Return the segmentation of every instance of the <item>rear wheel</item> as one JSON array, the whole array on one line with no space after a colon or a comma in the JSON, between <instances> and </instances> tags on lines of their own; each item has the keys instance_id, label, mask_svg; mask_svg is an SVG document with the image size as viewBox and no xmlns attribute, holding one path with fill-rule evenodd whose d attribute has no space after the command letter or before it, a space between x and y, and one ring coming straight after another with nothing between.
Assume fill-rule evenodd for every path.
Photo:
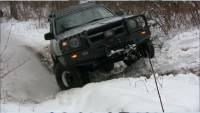
<instances>
[{"instance_id":1,"label":"rear wheel","mask_svg":"<svg viewBox=\"0 0 200 113\"><path fill-rule=\"evenodd\" d=\"M73 68L69 69L64 68L60 63L57 63L55 66L55 72L56 78L58 85L62 91L63 90L64 90L77 87L80 87L84 85L89 82L89 77L88 73L84 72L85 73L81 73L81 71L77 69Z\"/></svg>"}]
</instances>

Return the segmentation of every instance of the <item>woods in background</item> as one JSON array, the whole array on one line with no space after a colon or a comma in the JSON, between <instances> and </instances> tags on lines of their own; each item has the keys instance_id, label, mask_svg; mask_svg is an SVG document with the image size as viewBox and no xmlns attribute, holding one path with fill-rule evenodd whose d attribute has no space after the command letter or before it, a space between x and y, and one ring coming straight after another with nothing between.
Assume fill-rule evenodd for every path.
<instances>
[{"instance_id":1,"label":"woods in background","mask_svg":"<svg viewBox=\"0 0 200 113\"><path fill-rule=\"evenodd\" d=\"M144 13L148 14L150 18L156 20L166 31L166 32L172 28L176 28L184 26L188 27L189 26L199 25L200 21L200 2L196 1L190 2L181 2L183 1L175 2L161 2L153 1L155 2L149 1L140 1L142 2L136 1L96 1L97 4L102 4L109 8L113 11L121 10L127 14L139 14ZM73 0L69 1L18 1L0 2L0 9L4 15L2 16L8 17L12 17L18 20L38 19L39 20L43 18L46 19L52 10L53 11L57 11L70 6L74 5L79 4L79 0Z\"/></svg>"}]
</instances>

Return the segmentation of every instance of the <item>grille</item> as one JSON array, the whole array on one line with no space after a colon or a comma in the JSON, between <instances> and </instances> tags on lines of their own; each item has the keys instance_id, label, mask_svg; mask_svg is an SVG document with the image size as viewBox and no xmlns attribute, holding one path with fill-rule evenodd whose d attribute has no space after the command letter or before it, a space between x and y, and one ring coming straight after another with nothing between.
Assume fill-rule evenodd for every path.
<instances>
[{"instance_id":1,"label":"grille","mask_svg":"<svg viewBox=\"0 0 200 113\"><path fill-rule=\"evenodd\" d=\"M93 29L89 31L88 30L88 35L90 39L90 41L94 43L95 42L101 40L102 40L106 37L104 37L104 32L110 30L112 30L114 34L114 36L121 34L126 31L125 30L125 29L122 21L120 21L106 25Z\"/></svg>"}]
</instances>

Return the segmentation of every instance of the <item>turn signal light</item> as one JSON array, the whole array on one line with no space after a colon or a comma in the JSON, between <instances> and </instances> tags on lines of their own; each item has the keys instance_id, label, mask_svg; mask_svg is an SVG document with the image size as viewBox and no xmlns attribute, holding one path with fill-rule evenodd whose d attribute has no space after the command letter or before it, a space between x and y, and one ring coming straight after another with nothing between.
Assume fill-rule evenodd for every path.
<instances>
[{"instance_id":1,"label":"turn signal light","mask_svg":"<svg viewBox=\"0 0 200 113\"><path fill-rule=\"evenodd\" d=\"M75 59L79 56L75 53L71 54L71 59Z\"/></svg>"},{"instance_id":2,"label":"turn signal light","mask_svg":"<svg viewBox=\"0 0 200 113\"><path fill-rule=\"evenodd\" d=\"M142 37L144 37L146 33L147 32L143 31L138 34Z\"/></svg>"}]
</instances>

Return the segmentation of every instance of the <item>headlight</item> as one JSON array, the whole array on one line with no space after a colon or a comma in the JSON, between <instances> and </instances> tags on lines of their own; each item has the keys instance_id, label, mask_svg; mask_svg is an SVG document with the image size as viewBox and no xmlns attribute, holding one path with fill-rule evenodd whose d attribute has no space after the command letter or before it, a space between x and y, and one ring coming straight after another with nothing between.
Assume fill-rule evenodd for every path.
<instances>
[{"instance_id":1,"label":"headlight","mask_svg":"<svg viewBox=\"0 0 200 113\"><path fill-rule=\"evenodd\" d=\"M129 19L128 22L129 27L132 29L136 28L137 24L135 20L131 19Z\"/></svg>"},{"instance_id":2,"label":"headlight","mask_svg":"<svg viewBox=\"0 0 200 113\"><path fill-rule=\"evenodd\" d=\"M69 40L70 47L74 48L78 48L80 45L80 40L77 38L73 38Z\"/></svg>"}]
</instances>

